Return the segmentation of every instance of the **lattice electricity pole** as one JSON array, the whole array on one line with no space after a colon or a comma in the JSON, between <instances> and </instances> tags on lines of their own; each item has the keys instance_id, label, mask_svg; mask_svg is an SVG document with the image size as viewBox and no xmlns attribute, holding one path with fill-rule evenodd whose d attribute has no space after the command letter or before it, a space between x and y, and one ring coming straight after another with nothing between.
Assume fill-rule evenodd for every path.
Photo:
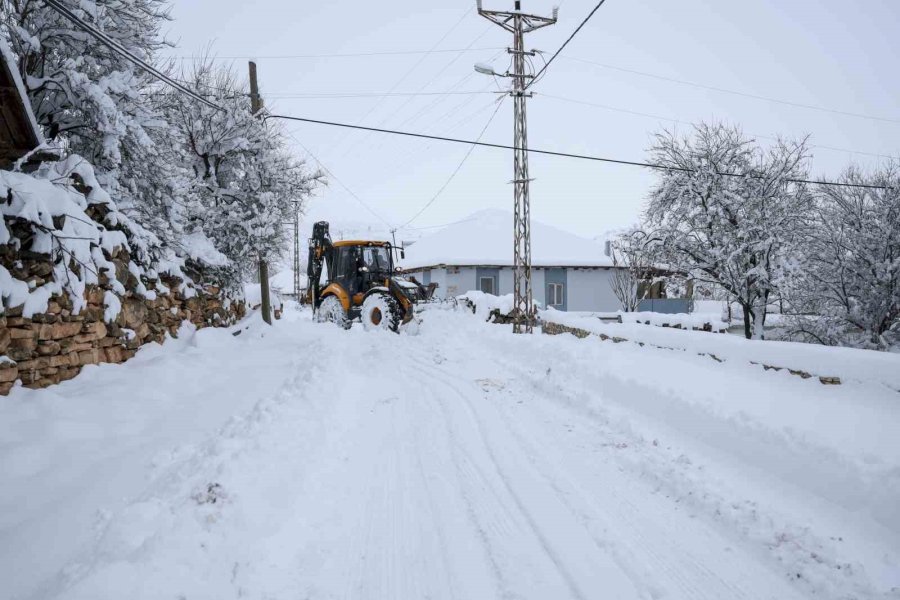
<instances>
[{"instance_id":1,"label":"lattice electricity pole","mask_svg":"<svg viewBox=\"0 0 900 600\"><path fill-rule=\"evenodd\" d=\"M524 34L557 23L558 9L554 8L552 17L544 17L522 13L520 0L515 1L514 10L510 12L483 10L481 0L477 0L478 13L513 34L513 47L507 50L513 57L513 71L505 74L514 80L510 94L514 99L514 176L512 182L514 186L514 291L513 333L533 333L534 318L531 257L531 231L527 134L526 101L532 94L526 91L527 80L535 76L526 72L526 55L534 56L536 51L526 51L524 47Z\"/></svg>"}]
</instances>

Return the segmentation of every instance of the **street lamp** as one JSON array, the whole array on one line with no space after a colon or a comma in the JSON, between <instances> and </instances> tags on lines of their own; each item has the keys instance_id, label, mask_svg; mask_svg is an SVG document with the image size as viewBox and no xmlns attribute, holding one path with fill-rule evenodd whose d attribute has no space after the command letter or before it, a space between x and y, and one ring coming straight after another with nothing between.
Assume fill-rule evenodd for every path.
<instances>
[{"instance_id":1,"label":"street lamp","mask_svg":"<svg viewBox=\"0 0 900 600\"><path fill-rule=\"evenodd\" d=\"M493 76L503 76L498 74L491 65L484 63L476 63L474 66L475 71L481 74Z\"/></svg>"}]
</instances>

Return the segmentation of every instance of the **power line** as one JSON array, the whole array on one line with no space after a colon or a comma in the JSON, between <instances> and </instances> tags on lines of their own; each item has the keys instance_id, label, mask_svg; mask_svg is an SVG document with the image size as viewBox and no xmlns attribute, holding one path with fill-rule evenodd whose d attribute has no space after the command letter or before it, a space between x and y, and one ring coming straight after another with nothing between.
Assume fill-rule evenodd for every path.
<instances>
[{"instance_id":1,"label":"power line","mask_svg":"<svg viewBox=\"0 0 900 600\"><path fill-rule=\"evenodd\" d=\"M536 81L537 81L564 49L578 33L588 22L605 2L607 0L600 0L594 8L559 48L551 57L529 83L525 85L523 89L526 90Z\"/></svg>"},{"instance_id":2,"label":"power line","mask_svg":"<svg viewBox=\"0 0 900 600\"><path fill-rule=\"evenodd\" d=\"M477 48L467 47L460 49L410 50L404 51L382 51L347 53L288 55L264 55L228 56L203 57L193 56L176 56L166 57L167 59L184 60L264 60L287 59L310 59L343 58L386 56L395 56L429 54L458 53L496 50L505 48L493 47Z\"/></svg>"},{"instance_id":3,"label":"power line","mask_svg":"<svg viewBox=\"0 0 900 600\"><path fill-rule=\"evenodd\" d=\"M327 99L405 97L432 96L475 95L495 94L499 92L483 90L455 90L428 92L364 92L306 93L284 92L267 92L266 97L276 99ZM237 91L197 82L198 87L232 95L225 97L230 99L242 97L250 97L249 93ZM191 83L184 80L174 80L183 83ZM207 94L214 97L216 94ZM150 95L155 95L151 91Z\"/></svg>"},{"instance_id":4,"label":"power line","mask_svg":"<svg viewBox=\"0 0 900 600\"><path fill-rule=\"evenodd\" d=\"M473 96L454 106L440 116L429 120L428 126L425 131L450 135L456 132L457 128L464 124L472 122L476 117L480 119L481 114L494 108L496 99L491 100L473 111L469 111L462 115L462 110L472 103L475 97ZM388 170L397 166L407 163L412 156L424 154L429 151L433 143L426 141L419 144L408 144L404 150L395 152ZM460 117L445 128L436 126L452 115ZM376 152L380 145L374 145L373 147ZM381 140L388 139L383 135ZM402 124L395 127L401 128Z\"/></svg>"},{"instance_id":5,"label":"power line","mask_svg":"<svg viewBox=\"0 0 900 600\"><path fill-rule=\"evenodd\" d=\"M268 115L264 118L275 118L352 129L418 138L510 150L517 150L515 146L471 140L392 130L376 128L337 122L327 121L287 115ZM524 149L530 153L569 158L573 158L615 164L678 172L693 172L691 169L644 162L594 156L531 148ZM873 185L800 179L786 179L787 182L828 186L876 189L895 189L890 186ZM719 175L731 177L743 177L746 175L730 173L719 173Z\"/></svg>"},{"instance_id":6,"label":"power line","mask_svg":"<svg viewBox=\"0 0 900 600\"><path fill-rule=\"evenodd\" d=\"M436 73L418 90L422 92L441 77L463 54L465 49L458 53ZM486 27L466 48L470 48L488 33L491 27ZM408 105L413 100L409 99L394 112L398 113ZM461 83L457 83L450 88L454 91ZM457 92L448 92L446 93L437 95L450 95ZM390 118L390 114L386 119L382 121L381 126Z\"/></svg>"},{"instance_id":7,"label":"power line","mask_svg":"<svg viewBox=\"0 0 900 600\"><path fill-rule=\"evenodd\" d=\"M472 153L474 149L485 133L502 106L505 96L501 96L497 102L497 106L482 129L472 146L468 150L450 176L434 195L414 216L404 223L401 227L406 227L420 216L433 204L449 185L460 171L465 163Z\"/></svg>"},{"instance_id":8,"label":"power line","mask_svg":"<svg viewBox=\"0 0 900 600\"><path fill-rule=\"evenodd\" d=\"M689 124L689 122L653 114L647 113L581 100L564 97L545 93L540 93L541 97L553 99L560 101L617 112L628 114L670 122L677 125L684 124ZM831 146L816 144L811 144L811 148L823 149L832 151L863 155L879 158L894 159L895 156ZM755 137L772 141L778 141L774 137L750 133Z\"/></svg>"},{"instance_id":9,"label":"power line","mask_svg":"<svg viewBox=\"0 0 900 600\"><path fill-rule=\"evenodd\" d=\"M403 119L401 123L395 124L394 127L400 128L411 121L414 121L424 114L429 114L432 110L450 97L450 95L442 94L411 115ZM463 54L458 53L430 80L420 88L420 92L424 90L435 81L453 65ZM450 86L450 90L456 90L473 76L475 75L475 71L470 71L467 75L460 79ZM468 46L471 47L487 34L490 29L489 25L485 30L474 39ZM394 111L394 114L401 114L402 109L410 104L414 100L410 98ZM386 125L391 118L390 115L377 124L380 126ZM475 96L471 96L458 106L465 106L473 100ZM490 93L488 86L478 91L481 93ZM440 120L440 118L431 120L432 125ZM495 56L500 54L503 50L499 50ZM375 148L381 147L380 145Z\"/></svg>"},{"instance_id":10,"label":"power line","mask_svg":"<svg viewBox=\"0 0 900 600\"><path fill-rule=\"evenodd\" d=\"M464 52L457 52L448 62L423 85L419 88L418 92L424 92L429 86L440 78L459 58L463 56ZM390 114L380 121L378 125L382 126L387 124L395 114L400 114L404 108L414 101L414 97L411 96ZM490 28L488 27L468 44L466 48L472 48L481 38L485 36ZM451 94L439 94L439 97L432 102L430 106L433 106L442 101L445 96L449 96ZM451 30L451 33L467 15L469 11L465 11L460 21ZM451 85L451 90L456 90L460 84ZM364 137L360 142L365 142ZM448 37L445 34L444 38Z\"/></svg>"},{"instance_id":11,"label":"power line","mask_svg":"<svg viewBox=\"0 0 900 600\"><path fill-rule=\"evenodd\" d=\"M467 8L461 15L459 19L446 31L446 33L433 44L429 52L424 53L401 77L390 89L389 93L393 92L431 55L457 28L465 20L469 13ZM364 121L378 109L384 101L384 98L380 98L362 117L360 121ZM345 138L342 138L335 143L335 147L341 147ZM342 155L347 153L345 150Z\"/></svg>"},{"instance_id":12,"label":"power line","mask_svg":"<svg viewBox=\"0 0 900 600\"><path fill-rule=\"evenodd\" d=\"M401 127L414 122L440 104L446 99L444 98L437 98L415 113L405 119L395 127ZM443 120L450 115L455 114L461 109L469 104L474 98L470 98L452 107L448 111L444 112L441 116L431 120L432 127ZM475 71L473 70L455 82L450 89L455 89L476 75ZM488 83L481 91L488 92L492 86L492 83ZM494 54L490 61L492 61L501 55L503 49Z\"/></svg>"},{"instance_id":13,"label":"power line","mask_svg":"<svg viewBox=\"0 0 900 600\"><path fill-rule=\"evenodd\" d=\"M590 60L572 57L563 57L564 59L607 69L679 84L701 89L775 103L793 107L846 116L890 123L900 123L900 119L881 117L813 105L728 89L689 81L642 71L611 65Z\"/></svg>"},{"instance_id":14,"label":"power line","mask_svg":"<svg viewBox=\"0 0 900 600\"><path fill-rule=\"evenodd\" d=\"M427 226L415 227L403 227L403 229L410 231L417 231L435 229L448 227L454 225L468 222L472 222L478 220L474 218L469 218L447 223L443 223L445 224Z\"/></svg>"},{"instance_id":15,"label":"power line","mask_svg":"<svg viewBox=\"0 0 900 600\"><path fill-rule=\"evenodd\" d=\"M277 93L266 93L267 97L278 99L326 99L349 98L375 98L398 97L437 96L492 94L496 92L479 90L463 91L455 91L451 90L440 92L362 92L344 93L320 93L296 94L288 92Z\"/></svg>"},{"instance_id":16,"label":"power line","mask_svg":"<svg viewBox=\"0 0 900 600\"><path fill-rule=\"evenodd\" d=\"M222 107L212 102L171 78L129 51L120 44L90 24L80 18L57 0L44 0L48 5L64 17L77 25L92 37L135 65L142 68L159 80L178 90L215 109L225 111Z\"/></svg>"},{"instance_id":17,"label":"power line","mask_svg":"<svg viewBox=\"0 0 900 600\"><path fill-rule=\"evenodd\" d=\"M286 130L289 136L310 156L315 160L317 164L347 192L353 198L370 213L381 221L391 229L392 225L365 202L356 194L340 179L308 148L304 145L296 135L289 130ZM264 118L272 118L270 114Z\"/></svg>"}]
</instances>

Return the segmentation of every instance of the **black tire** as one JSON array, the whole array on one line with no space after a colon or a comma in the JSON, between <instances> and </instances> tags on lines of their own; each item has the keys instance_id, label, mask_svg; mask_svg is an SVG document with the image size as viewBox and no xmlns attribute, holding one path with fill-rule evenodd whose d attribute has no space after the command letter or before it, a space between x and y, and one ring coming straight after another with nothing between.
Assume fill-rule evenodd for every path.
<instances>
[{"instance_id":1,"label":"black tire","mask_svg":"<svg viewBox=\"0 0 900 600\"><path fill-rule=\"evenodd\" d=\"M362 304L360 318L364 328L368 331L379 330L388 330L397 332L400 324L400 311L396 299L385 293L377 292L368 296Z\"/></svg>"},{"instance_id":2,"label":"black tire","mask_svg":"<svg viewBox=\"0 0 900 600\"><path fill-rule=\"evenodd\" d=\"M350 322L348 316L339 299L332 295L325 298L320 305L315 314L315 321L321 323L333 323L345 329L350 328Z\"/></svg>"}]
</instances>

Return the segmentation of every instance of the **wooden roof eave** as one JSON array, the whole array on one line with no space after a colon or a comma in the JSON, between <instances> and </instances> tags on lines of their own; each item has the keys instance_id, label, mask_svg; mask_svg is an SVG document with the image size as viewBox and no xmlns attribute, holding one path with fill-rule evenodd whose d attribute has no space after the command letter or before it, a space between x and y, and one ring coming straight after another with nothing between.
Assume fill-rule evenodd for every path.
<instances>
[{"instance_id":1,"label":"wooden roof eave","mask_svg":"<svg viewBox=\"0 0 900 600\"><path fill-rule=\"evenodd\" d=\"M0 38L0 167L10 165L25 156L43 143L42 135L38 128L27 96L12 55L4 41Z\"/></svg>"}]
</instances>

